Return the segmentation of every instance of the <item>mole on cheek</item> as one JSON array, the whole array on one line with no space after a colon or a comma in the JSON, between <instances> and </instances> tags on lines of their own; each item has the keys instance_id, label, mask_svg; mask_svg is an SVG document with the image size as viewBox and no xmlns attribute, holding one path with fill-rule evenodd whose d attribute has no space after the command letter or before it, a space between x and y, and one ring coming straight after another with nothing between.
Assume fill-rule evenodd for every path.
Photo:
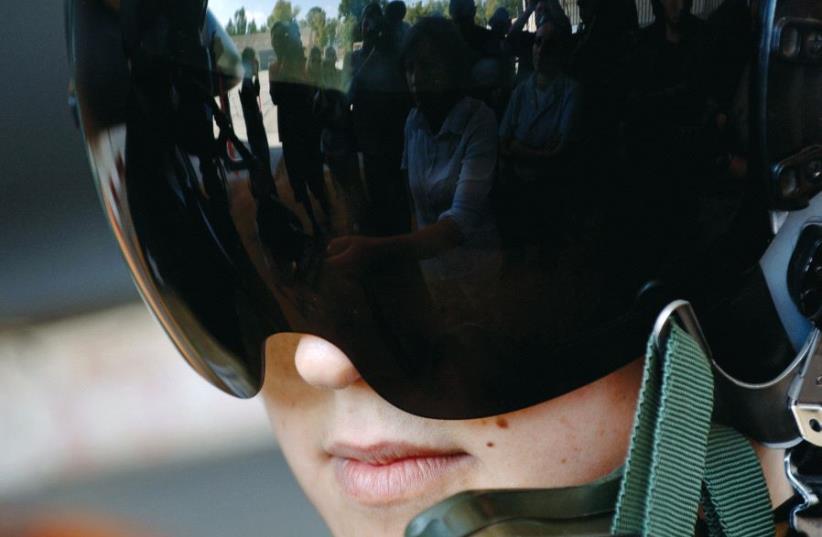
<instances>
[{"instance_id":1,"label":"mole on cheek","mask_svg":"<svg viewBox=\"0 0 822 537\"><path fill-rule=\"evenodd\" d=\"M508 422L505 418L499 417L496 420L496 424L498 428L505 429L507 429L509 425L508 426Z\"/></svg>"},{"instance_id":2,"label":"mole on cheek","mask_svg":"<svg viewBox=\"0 0 822 537\"><path fill-rule=\"evenodd\" d=\"M493 448L495 444L492 442L487 442L486 445L489 448Z\"/></svg>"}]
</instances>

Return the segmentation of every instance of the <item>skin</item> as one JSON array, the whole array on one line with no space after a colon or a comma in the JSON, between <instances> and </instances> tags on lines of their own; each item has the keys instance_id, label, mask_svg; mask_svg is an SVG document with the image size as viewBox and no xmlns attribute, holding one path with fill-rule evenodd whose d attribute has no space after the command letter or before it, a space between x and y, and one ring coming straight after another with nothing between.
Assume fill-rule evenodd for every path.
<instances>
[{"instance_id":1,"label":"skin","mask_svg":"<svg viewBox=\"0 0 822 537\"><path fill-rule=\"evenodd\" d=\"M587 483L618 468L625 458L642 371L641 359L598 381L563 396L523 410L484 419L449 421L421 418L396 409L373 391L362 379L346 355L330 343L315 336L284 334L271 337L266 346L267 372L262 394L270 420L285 456L308 497L321 514L335 537L352 537L366 535L401 536L407 523L417 514L440 500L467 489L526 487L559 487ZM351 496L336 478L334 460L325 448L333 441L369 445L386 439L445 449L466 454L444 476L427 481L422 490L385 502Z\"/></svg>"},{"instance_id":2,"label":"skin","mask_svg":"<svg viewBox=\"0 0 822 537\"><path fill-rule=\"evenodd\" d=\"M639 359L600 380L552 400L522 410L481 419L448 421L413 416L389 404L365 383L346 355L330 343L312 335L278 334L266 342L266 378L261 394L273 429L286 458L305 493L321 515L335 537L358 537L364 535L401 536L410 519L443 499L466 490L502 488L553 488L586 484L617 469L625 461L642 374L643 359ZM385 503L352 496L336 479L334 460L325 448L334 441L366 445L386 439L465 452L464 459L440 478L426 483L424 488ZM789 499L794 494L782 467L785 451L752 443L759 457L774 508ZM779 527L777 534L781 536L786 528Z\"/></svg>"}]
</instances>

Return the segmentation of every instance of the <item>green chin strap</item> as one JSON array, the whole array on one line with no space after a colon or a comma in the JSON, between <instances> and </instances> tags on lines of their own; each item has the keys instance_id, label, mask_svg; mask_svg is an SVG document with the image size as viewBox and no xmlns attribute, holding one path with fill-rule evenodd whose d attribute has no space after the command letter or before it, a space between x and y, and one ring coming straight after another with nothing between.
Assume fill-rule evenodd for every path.
<instances>
[{"instance_id":1,"label":"green chin strap","mask_svg":"<svg viewBox=\"0 0 822 537\"><path fill-rule=\"evenodd\" d=\"M493 490L464 492L448 498L414 518L406 528L405 537L603 537L614 535L652 537L691 537L702 532L710 537L773 537L775 530L768 491L757 457L748 441L735 430L711 423L713 404L713 376L707 346L689 304L676 300L662 311L648 345L643 380L635 417L629 453L624 467L597 481L577 487L535 490ZM698 510L701 505L704 513L704 530L697 528Z\"/></svg>"},{"instance_id":2,"label":"green chin strap","mask_svg":"<svg viewBox=\"0 0 822 537\"><path fill-rule=\"evenodd\" d=\"M622 472L621 468L608 476L586 485L556 489L467 491L448 498L413 519L406 529L405 537L426 537L559 536L601 537L611 535L610 528L619 491Z\"/></svg>"}]
</instances>

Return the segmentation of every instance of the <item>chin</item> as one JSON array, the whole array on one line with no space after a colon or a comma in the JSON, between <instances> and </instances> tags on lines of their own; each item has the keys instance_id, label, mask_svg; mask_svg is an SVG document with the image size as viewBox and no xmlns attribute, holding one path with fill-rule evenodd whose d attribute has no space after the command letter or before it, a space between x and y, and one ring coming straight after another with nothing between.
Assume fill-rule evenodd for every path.
<instances>
[{"instance_id":1,"label":"chin","mask_svg":"<svg viewBox=\"0 0 822 537\"><path fill-rule=\"evenodd\" d=\"M448 496L441 497L419 498L398 504L380 507L363 507L358 505L340 506L328 510L318 509L334 537L402 537L408 524L414 517Z\"/></svg>"},{"instance_id":2,"label":"chin","mask_svg":"<svg viewBox=\"0 0 822 537\"><path fill-rule=\"evenodd\" d=\"M400 498L387 499L380 502L370 498L366 501L359 497L353 496L334 480L323 481L324 485L306 489L309 497L330 530L334 537L403 537L406 527L413 518L443 500L463 490L473 488L470 483L470 467L465 466L452 474L446 480Z\"/></svg>"}]
</instances>

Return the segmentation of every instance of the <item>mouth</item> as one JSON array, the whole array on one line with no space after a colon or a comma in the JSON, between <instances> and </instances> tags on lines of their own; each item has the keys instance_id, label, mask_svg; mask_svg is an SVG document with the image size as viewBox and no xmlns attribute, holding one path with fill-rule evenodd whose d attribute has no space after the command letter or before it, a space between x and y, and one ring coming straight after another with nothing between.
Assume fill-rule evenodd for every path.
<instances>
[{"instance_id":1,"label":"mouth","mask_svg":"<svg viewBox=\"0 0 822 537\"><path fill-rule=\"evenodd\" d=\"M424 494L445 481L448 475L467 463L471 458L465 451L430 448L401 443L381 443L362 447L344 444L334 444L327 450L333 461L336 480L345 494L362 504L373 506L384 506Z\"/></svg>"}]
</instances>

